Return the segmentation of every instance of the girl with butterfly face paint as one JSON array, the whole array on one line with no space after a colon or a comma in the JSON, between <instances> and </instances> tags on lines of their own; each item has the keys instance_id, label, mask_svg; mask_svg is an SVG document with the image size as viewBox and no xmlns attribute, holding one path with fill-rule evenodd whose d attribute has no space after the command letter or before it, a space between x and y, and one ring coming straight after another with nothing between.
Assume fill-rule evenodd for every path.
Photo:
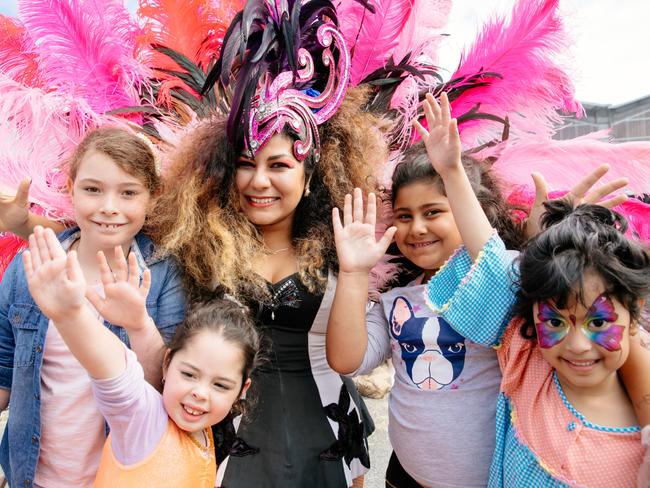
<instances>
[{"instance_id":1,"label":"girl with butterfly face paint","mask_svg":"<svg viewBox=\"0 0 650 488\"><path fill-rule=\"evenodd\" d=\"M427 291L431 306L456 328L455 303L490 303L492 308L500 307L495 298L510 295L514 304L514 321L494 327L477 314L472 330L463 330L471 340L481 341L480 333L501 335L497 355L503 375L497 406L497 440L488 486L587 486L592 487L635 486L639 475L640 486L647 486L650 476L639 473L644 454L639 423L650 412L637 400L650 392L639 370L647 371L650 355L640 344L648 341L638 324L645 299L650 292L650 251L625 236L626 221L616 213L598 205L579 205L574 208L571 201L547 202L542 224L544 231L529 242L519 257L518 290L507 280L498 280L499 264L480 262L464 272L453 257L444 272L430 280ZM440 297L439 280L456 279L457 287L450 298Z\"/></svg>"}]
</instances>

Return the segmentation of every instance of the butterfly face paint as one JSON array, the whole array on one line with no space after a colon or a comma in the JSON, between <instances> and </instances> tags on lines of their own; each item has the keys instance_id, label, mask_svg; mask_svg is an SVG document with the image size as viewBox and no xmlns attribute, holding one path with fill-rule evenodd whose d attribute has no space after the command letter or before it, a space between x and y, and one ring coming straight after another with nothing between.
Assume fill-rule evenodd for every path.
<instances>
[{"instance_id":1,"label":"butterfly face paint","mask_svg":"<svg viewBox=\"0 0 650 488\"><path fill-rule=\"evenodd\" d=\"M543 348L552 348L564 339L567 335L569 331L569 325L566 320L558 310L550 302L544 301L538 303L538 312L537 317L539 321L535 324L537 331L539 345Z\"/></svg>"},{"instance_id":2,"label":"butterfly face paint","mask_svg":"<svg viewBox=\"0 0 650 488\"><path fill-rule=\"evenodd\" d=\"M593 342L609 351L619 351L625 327L614 323L618 319L618 315L615 311L613 302L604 294L600 294L594 301L587 311L581 324L577 325L575 315L569 315L569 320L563 315L548 301L539 302L536 327L540 348L552 348L563 340L568 334L570 326L579 327L583 334Z\"/></svg>"},{"instance_id":3,"label":"butterfly face paint","mask_svg":"<svg viewBox=\"0 0 650 488\"><path fill-rule=\"evenodd\" d=\"M620 345L625 327L614 323L618 320L618 315L614 309L614 305L610 299L602 293L593 303L587 312L582 328L583 333L592 341L609 351L615 351L620 349Z\"/></svg>"}]
</instances>

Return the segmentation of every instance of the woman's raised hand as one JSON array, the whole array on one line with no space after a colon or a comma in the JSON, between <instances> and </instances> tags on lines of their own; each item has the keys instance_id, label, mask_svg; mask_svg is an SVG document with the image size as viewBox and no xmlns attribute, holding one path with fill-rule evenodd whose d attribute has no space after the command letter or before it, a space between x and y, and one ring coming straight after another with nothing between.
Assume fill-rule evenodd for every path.
<instances>
[{"instance_id":1,"label":"woman's raised hand","mask_svg":"<svg viewBox=\"0 0 650 488\"><path fill-rule=\"evenodd\" d=\"M31 179L27 178L22 181L19 185L15 195L9 195L0 193L0 232L18 232L21 228L27 224L29 217L29 213L28 196Z\"/></svg>"},{"instance_id":2,"label":"woman's raised hand","mask_svg":"<svg viewBox=\"0 0 650 488\"><path fill-rule=\"evenodd\" d=\"M338 208L333 208L333 225L340 272L352 273L359 272L369 272L385 253L396 231L396 227L389 227L378 242L375 236L376 212L376 196L372 193L368 194L365 216L361 189L355 187L354 198L351 194L346 195L343 212L343 221L341 221Z\"/></svg>"},{"instance_id":3,"label":"woman's raised hand","mask_svg":"<svg viewBox=\"0 0 650 488\"><path fill-rule=\"evenodd\" d=\"M121 246L116 246L114 250L114 260L113 269L111 269L103 252L99 250L97 257L104 294L103 298L93 289L87 290L86 296L98 312L105 320L122 327L129 331L135 331L150 325L150 320L146 307L146 300L151 284L151 275L148 269L144 271L141 283L136 257L134 253L130 253L127 261Z\"/></svg>"},{"instance_id":4,"label":"woman's raised hand","mask_svg":"<svg viewBox=\"0 0 650 488\"><path fill-rule=\"evenodd\" d=\"M428 128L426 129L415 119L412 123L422 138L427 151L428 157L437 173L444 177L447 171L461 168L461 143L456 120L451 118L451 111L447 95L444 91L440 96L440 105L431 94L427 94L423 106Z\"/></svg>"},{"instance_id":5,"label":"woman's raised hand","mask_svg":"<svg viewBox=\"0 0 650 488\"><path fill-rule=\"evenodd\" d=\"M29 239L29 249L23 253L23 260L26 278L30 292L35 302L45 315L57 323L61 323L85 306L85 298L86 282L74 251L66 254L53 231L37 226Z\"/></svg>"}]
</instances>

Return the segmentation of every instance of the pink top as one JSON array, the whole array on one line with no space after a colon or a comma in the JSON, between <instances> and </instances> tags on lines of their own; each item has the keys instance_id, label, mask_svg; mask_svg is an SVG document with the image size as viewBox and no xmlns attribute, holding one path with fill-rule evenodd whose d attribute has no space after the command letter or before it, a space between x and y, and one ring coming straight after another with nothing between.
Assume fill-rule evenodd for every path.
<instances>
[{"instance_id":1,"label":"pink top","mask_svg":"<svg viewBox=\"0 0 650 488\"><path fill-rule=\"evenodd\" d=\"M510 405L510 422L520 443L532 452L541 467L556 479L572 486L587 486L592 487L635 486L637 474L644 453L638 426L618 428L595 425L583 417L567 400L548 362L544 360L536 342L524 339L519 333L520 321L512 321L504 335L502 345L497 351L503 374L502 391Z\"/></svg>"},{"instance_id":2,"label":"pink top","mask_svg":"<svg viewBox=\"0 0 650 488\"><path fill-rule=\"evenodd\" d=\"M93 483L106 437L104 420L93 399L90 379L86 371L71 353L54 325L50 321L46 335L41 373L41 429L40 452L34 480L35 484L49 488L90 487Z\"/></svg>"},{"instance_id":3,"label":"pink top","mask_svg":"<svg viewBox=\"0 0 650 488\"><path fill-rule=\"evenodd\" d=\"M127 465L134 464L144 459L152 453L165 432L168 422L168 416L164 408L161 394L145 381L143 370L137 359L135 353L124 346L126 361L126 369L122 374L114 378L98 380L92 380L92 388L98 407L104 415L111 429L112 449L116 460L122 464Z\"/></svg>"}]
</instances>

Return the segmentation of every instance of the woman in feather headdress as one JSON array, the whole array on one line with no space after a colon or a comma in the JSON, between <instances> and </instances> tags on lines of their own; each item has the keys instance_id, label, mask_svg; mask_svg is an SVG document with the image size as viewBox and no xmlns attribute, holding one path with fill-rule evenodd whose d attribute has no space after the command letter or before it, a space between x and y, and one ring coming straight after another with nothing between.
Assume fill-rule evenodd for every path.
<instances>
[{"instance_id":1,"label":"woman in feather headdress","mask_svg":"<svg viewBox=\"0 0 650 488\"><path fill-rule=\"evenodd\" d=\"M215 429L219 485L230 487L351 487L369 468L367 437L374 427L353 384L330 369L325 358L325 329L336 280L333 270L338 268L331 225L331 207L343 205L344 196L356 186L370 189L375 166L384 162L388 152L380 130L382 120L362 110L370 93L362 88L348 89L349 52L337 27L337 13L329 0L294 2L250 1L234 19L226 35L219 60L208 78L206 90L216 83L230 94L230 113L200 123L181 145L166 176L171 184L158 203L157 217L151 222L162 245L181 259L192 300L208 300L223 291L249 306L269 345L268 362L255 376L259 401L250 421L228 420Z\"/></svg>"}]
</instances>

